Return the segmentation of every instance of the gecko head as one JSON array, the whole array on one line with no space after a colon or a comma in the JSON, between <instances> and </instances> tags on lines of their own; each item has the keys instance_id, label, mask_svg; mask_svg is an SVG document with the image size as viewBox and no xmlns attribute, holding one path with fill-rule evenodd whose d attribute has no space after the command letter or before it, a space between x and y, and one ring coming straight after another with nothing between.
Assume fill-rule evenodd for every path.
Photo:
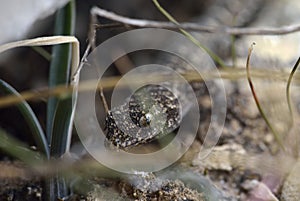
<instances>
[{"instance_id":1,"label":"gecko head","mask_svg":"<svg viewBox=\"0 0 300 201\"><path fill-rule=\"evenodd\" d=\"M134 94L128 99L128 103L112 109L108 116L106 117L107 139L113 142L114 145L125 148L147 143L173 131L180 125L181 117L181 113L179 101L173 93L168 89L159 85L146 85L134 92Z\"/></svg>"}]
</instances>

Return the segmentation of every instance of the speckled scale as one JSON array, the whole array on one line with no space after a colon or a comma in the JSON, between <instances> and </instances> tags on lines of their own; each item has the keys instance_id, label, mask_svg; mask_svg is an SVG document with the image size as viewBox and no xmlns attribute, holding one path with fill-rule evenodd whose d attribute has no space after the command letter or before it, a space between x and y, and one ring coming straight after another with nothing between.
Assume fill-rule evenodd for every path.
<instances>
[{"instance_id":1,"label":"speckled scale","mask_svg":"<svg viewBox=\"0 0 300 201\"><path fill-rule=\"evenodd\" d=\"M108 112L105 124L107 132L106 138L114 145L120 148L126 148L136 146L153 140L160 136L171 132L179 126L181 118L181 113L177 97L168 89L162 86L156 85L146 85L134 93L129 99L128 104L124 104ZM163 121L158 120L162 116L164 117ZM156 120L155 126L151 123ZM154 119L149 120L150 117Z\"/></svg>"}]
</instances>

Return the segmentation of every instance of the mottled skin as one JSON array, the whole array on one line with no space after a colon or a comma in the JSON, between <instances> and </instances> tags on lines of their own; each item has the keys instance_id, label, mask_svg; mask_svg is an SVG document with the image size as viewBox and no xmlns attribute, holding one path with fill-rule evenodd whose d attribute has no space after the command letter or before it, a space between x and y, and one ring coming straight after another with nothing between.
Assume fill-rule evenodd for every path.
<instances>
[{"instance_id":1,"label":"mottled skin","mask_svg":"<svg viewBox=\"0 0 300 201\"><path fill-rule=\"evenodd\" d=\"M128 104L125 104L108 112L106 119L107 139L114 145L119 148L126 148L135 146L149 142L157 138L158 137L171 132L179 126L181 118L180 117L180 113L181 113L178 100L171 91L164 87L156 85L146 85L135 92L128 101ZM129 113L129 116L124 115Z\"/></svg>"}]
</instances>

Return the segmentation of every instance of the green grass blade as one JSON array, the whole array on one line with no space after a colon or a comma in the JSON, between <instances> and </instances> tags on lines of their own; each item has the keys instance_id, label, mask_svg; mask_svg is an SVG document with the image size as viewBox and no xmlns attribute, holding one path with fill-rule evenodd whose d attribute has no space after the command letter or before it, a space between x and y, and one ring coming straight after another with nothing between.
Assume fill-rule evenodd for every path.
<instances>
[{"instance_id":1,"label":"green grass blade","mask_svg":"<svg viewBox=\"0 0 300 201\"><path fill-rule=\"evenodd\" d=\"M10 155L21 160L22 161L31 166L38 165L39 165L46 159L43 155L38 153L38 152L30 150L29 147L5 132L4 130L0 128L0 149L4 151Z\"/></svg>"},{"instance_id":2,"label":"green grass blade","mask_svg":"<svg viewBox=\"0 0 300 201\"><path fill-rule=\"evenodd\" d=\"M34 46L31 48L35 51L48 61L51 61L51 54L44 49L43 47L38 46Z\"/></svg>"},{"instance_id":3,"label":"green grass blade","mask_svg":"<svg viewBox=\"0 0 300 201\"><path fill-rule=\"evenodd\" d=\"M223 60L210 50L204 46L194 37L188 32L181 28L178 28L181 32L184 35L192 42L207 53L212 59L222 67L224 67L226 66ZM155 5L160 12L171 22L178 26L181 24L172 16L161 6L157 0L152 0Z\"/></svg>"},{"instance_id":4,"label":"green grass blade","mask_svg":"<svg viewBox=\"0 0 300 201\"><path fill-rule=\"evenodd\" d=\"M54 122L53 126L53 131L56 131L55 132L52 137L51 144L51 156L58 157L59 157L65 153L68 148L70 135L68 135L69 129L70 124L72 124L71 120L72 106L72 100L69 95L64 98L60 100L56 110Z\"/></svg>"},{"instance_id":5,"label":"green grass blade","mask_svg":"<svg viewBox=\"0 0 300 201\"><path fill-rule=\"evenodd\" d=\"M72 49L71 44L64 44L60 45L53 46L52 53L52 58L50 67L49 78L49 86L50 88L54 87L58 85L64 84L68 85L70 80L70 75L71 59ZM56 16L55 29L55 35L74 35L75 19L75 1L70 1L65 7L59 10ZM53 97L54 98L49 98L47 108L47 117L46 130L48 141L51 141L52 135L57 131L53 131L53 123L55 118L55 114L56 110L59 100Z\"/></svg>"},{"instance_id":6,"label":"green grass blade","mask_svg":"<svg viewBox=\"0 0 300 201\"><path fill-rule=\"evenodd\" d=\"M47 136L49 141L51 142L50 155L56 157L62 156L69 148L72 126L71 116L72 114L72 97L65 94L62 99L53 97L48 100L47 113ZM52 57L49 76L49 87L54 87L62 84L69 85L71 81L71 58L73 50L71 44L55 45L52 50ZM57 12L55 26L55 35L74 35L75 23L75 1L71 0L66 6ZM46 190L44 196L45 200L49 201L60 200L64 200L69 194L67 185L64 176L58 174L56 177L50 178L45 181L45 186Z\"/></svg>"},{"instance_id":7,"label":"green grass blade","mask_svg":"<svg viewBox=\"0 0 300 201\"><path fill-rule=\"evenodd\" d=\"M45 154L48 159L49 157L49 147L44 133L38 120L36 116L29 105L26 101L22 100L22 97L14 88L4 81L0 79L0 90L5 92L5 93L10 95L14 95L20 99L21 100L19 104L17 104L17 106L27 123L31 131L37 147L39 151L40 151Z\"/></svg>"}]
</instances>

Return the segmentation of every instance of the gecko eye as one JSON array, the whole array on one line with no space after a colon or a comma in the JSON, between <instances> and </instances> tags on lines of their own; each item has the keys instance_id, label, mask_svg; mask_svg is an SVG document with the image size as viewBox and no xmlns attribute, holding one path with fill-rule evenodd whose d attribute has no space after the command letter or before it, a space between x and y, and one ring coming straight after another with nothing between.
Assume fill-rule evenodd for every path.
<instances>
[{"instance_id":1,"label":"gecko eye","mask_svg":"<svg viewBox=\"0 0 300 201\"><path fill-rule=\"evenodd\" d=\"M148 112L145 116L146 121L147 125L150 125L152 119L152 115L149 113Z\"/></svg>"},{"instance_id":2,"label":"gecko eye","mask_svg":"<svg viewBox=\"0 0 300 201\"><path fill-rule=\"evenodd\" d=\"M145 127L150 125L152 119L152 115L150 113L146 113L148 114L144 114L146 115L140 118L140 122L139 122L141 126L144 126Z\"/></svg>"}]
</instances>

